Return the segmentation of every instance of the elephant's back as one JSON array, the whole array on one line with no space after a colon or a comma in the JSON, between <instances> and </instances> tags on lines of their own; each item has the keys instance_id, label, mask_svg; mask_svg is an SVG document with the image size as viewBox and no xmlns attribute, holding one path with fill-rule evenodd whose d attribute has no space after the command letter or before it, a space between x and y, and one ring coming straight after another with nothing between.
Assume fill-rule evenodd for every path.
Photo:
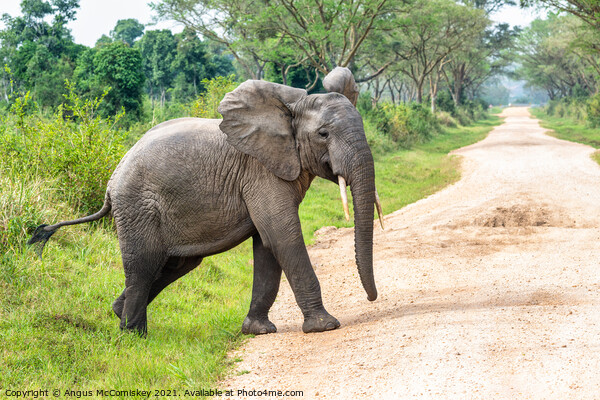
<instances>
[{"instance_id":1,"label":"elephant's back","mask_svg":"<svg viewBox=\"0 0 600 400\"><path fill-rule=\"evenodd\" d=\"M226 137L219 128L219 124L223 120L217 119L189 118L181 118L167 121L166 121L152 128L146 132L134 146L132 149L140 150L155 146L163 146L178 145L182 143L201 142L224 142Z\"/></svg>"},{"instance_id":2,"label":"elephant's back","mask_svg":"<svg viewBox=\"0 0 600 400\"><path fill-rule=\"evenodd\" d=\"M135 175L139 178L143 175L157 175L161 173L168 175L173 169L178 169L189 167L190 163L210 156L216 149L229 147L226 140L226 136L219 129L220 120L214 119L188 118L180 118L161 123L147 131L131 149L125 155L115 170L109 184L109 189L114 189L128 180L128 176Z\"/></svg>"},{"instance_id":3,"label":"elephant's back","mask_svg":"<svg viewBox=\"0 0 600 400\"><path fill-rule=\"evenodd\" d=\"M144 199L149 196L166 199L167 203L175 197L187 197L201 190L205 194L224 191L218 186L218 182L227 182L231 186L242 177L236 171L243 171L248 158L228 144L225 134L220 131L219 126L220 120L192 118L183 118L163 123L149 130L129 151L122 159L112 176L108 188L113 204L122 202L130 205L133 199Z\"/></svg>"}]
</instances>

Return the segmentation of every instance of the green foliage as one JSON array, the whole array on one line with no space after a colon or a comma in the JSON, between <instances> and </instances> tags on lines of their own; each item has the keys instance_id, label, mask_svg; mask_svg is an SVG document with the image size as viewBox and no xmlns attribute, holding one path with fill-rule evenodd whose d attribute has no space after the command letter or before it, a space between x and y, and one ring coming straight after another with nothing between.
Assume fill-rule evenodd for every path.
<instances>
[{"instance_id":1,"label":"green foliage","mask_svg":"<svg viewBox=\"0 0 600 400\"><path fill-rule=\"evenodd\" d=\"M0 136L0 167L6 176L18 176L24 180L35 179L51 180L55 183L56 197L68 203L74 208L83 212L97 211L103 202L107 181L124 153L123 144L125 133L115 129L115 123L122 117L121 113L114 119L99 117L96 113L105 96L91 100L83 100L75 95L73 85L67 82L66 103L50 118L42 118L37 114L26 114L31 100L28 93L15 100L11 108L11 113L3 121L4 128Z\"/></svg>"},{"instance_id":2,"label":"green foliage","mask_svg":"<svg viewBox=\"0 0 600 400\"><path fill-rule=\"evenodd\" d=\"M111 32L111 36L114 40L118 40L122 41L132 47L136 39L143 35L145 29L144 25L140 23L137 19L133 19L128 19L118 20L114 28Z\"/></svg>"},{"instance_id":3,"label":"green foliage","mask_svg":"<svg viewBox=\"0 0 600 400\"><path fill-rule=\"evenodd\" d=\"M600 93L599 93L589 98L587 102L587 110L586 108L587 116L587 120L591 127L597 128L600 127Z\"/></svg>"},{"instance_id":4,"label":"green foliage","mask_svg":"<svg viewBox=\"0 0 600 400\"><path fill-rule=\"evenodd\" d=\"M405 148L409 148L416 143L421 143L429 139L440 131L438 121L428 108L421 104L415 103L408 104L402 103L395 105L391 103L379 104L367 114L375 124L376 128L390 137L392 141Z\"/></svg>"},{"instance_id":5,"label":"green foliage","mask_svg":"<svg viewBox=\"0 0 600 400\"><path fill-rule=\"evenodd\" d=\"M73 19L79 4L79 0L55 0L51 1L37 0L28 0L21 3L22 16L12 17L6 14L1 17L6 29L0 30L0 60L12 69L15 89L25 91L30 91L33 99L43 108L50 107L56 107L62 102L63 86L64 80L71 78L74 68L74 61L85 47L74 43L66 24Z\"/></svg>"},{"instance_id":6,"label":"green foliage","mask_svg":"<svg viewBox=\"0 0 600 400\"><path fill-rule=\"evenodd\" d=\"M235 89L238 85L235 81L235 75L231 75L227 77L218 77L211 79L204 79L202 82L206 91L198 97L198 99L191 104L190 111L190 116L201 118L221 118L221 116L217 110L220 102L227 93Z\"/></svg>"},{"instance_id":7,"label":"green foliage","mask_svg":"<svg viewBox=\"0 0 600 400\"><path fill-rule=\"evenodd\" d=\"M435 114L440 124L446 127L455 127L459 124L457 120L453 117L451 113L444 111L439 111Z\"/></svg>"},{"instance_id":8,"label":"green foliage","mask_svg":"<svg viewBox=\"0 0 600 400\"><path fill-rule=\"evenodd\" d=\"M143 61L143 67L145 75L147 78L149 93L152 99L158 99L162 106L166 99L166 91L170 87L175 76L171 66L175 59L177 52L177 43L176 39L170 30L154 30L146 32L142 38L136 44L136 48L140 51Z\"/></svg>"},{"instance_id":9,"label":"green foliage","mask_svg":"<svg viewBox=\"0 0 600 400\"><path fill-rule=\"evenodd\" d=\"M140 116L142 105L142 91L145 78L142 69L142 58L140 53L136 50L121 42L117 42L101 47L97 52L94 58L94 63L95 73L103 86L109 86L113 88L106 96L106 110L105 115L113 115L119 112L123 108L127 114L131 115Z\"/></svg>"},{"instance_id":10,"label":"green foliage","mask_svg":"<svg viewBox=\"0 0 600 400\"><path fill-rule=\"evenodd\" d=\"M105 117L117 114L123 109L126 113L129 121L141 118L143 107L143 88L145 77L142 68L142 58L138 50L130 47L123 42L117 41L95 48L88 49L79 57L74 74L74 81L78 92L88 98L105 97L100 106L99 112ZM103 94L110 88L107 95Z\"/></svg>"},{"instance_id":11,"label":"green foliage","mask_svg":"<svg viewBox=\"0 0 600 400\"><path fill-rule=\"evenodd\" d=\"M58 214L70 215L71 211L60 199L55 189L57 185L55 180L30 180L24 179L18 173L3 166L1 170L0 185L0 268L9 268L13 259L22 251L25 243L34 228L42 223L55 219Z\"/></svg>"},{"instance_id":12,"label":"green foliage","mask_svg":"<svg viewBox=\"0 0 600 400\"><path fill-rule=\"evenodd\" d=\"M456 106L454 101L449 91L444 90L437 94L436 103L436 108L437 110L453 114L455 113Z\"/></svg>"},{"instance_id":13,"label":"green foliage","mask_svg":"<svg viewBox=\"0 0 600 400\"><path fill-rule=\"evenodd\" d=\"M494 82L493 84L487 85L482 89L481 98L490 104L499 105L507 105L510 101L509 102L510 94L510 90L501 83L499 82Z\"/></svg>"},{"instance_id":14,"label":"green foliage","mask_svg":"<svg viewBox=\"0 0 600 400\"><path fill-rule=\"evenodd\" d=\"M550 100L544 109L549 116L555 116L561 118L565 117L579 122L580 123L585 124L588 117L587 113L588 103L587 99L581 99L570 97L566 97L556 100Z\"/></svg>"},{"instance_id":15,"label":"green foliage","mask_svg":"<svg viewBox=\"0 0 600 400\"><path fill-rule=\"evenodd\" d=\"M480 98L475 100L466 100L459 106L455 108L453 115L460 125L467 126L476 121L482 120L487 118L488 114L488 110L489 104Z\"/></svg>"},{"instance_id":16,"label":"green foliage","mask_svg":"<svg viewBox=\"0 0 600 400\"><path fill-rule=\"evenodd\" d=\"M359 93L359 97L358 97L356 106L359 111L362 115L367 115L372 111L373 107L373 103L371 97L371 93L367 91L366 91Z\"/></svg>"},{"instance_id":17,"label":"green foliage","mask_svg":"<svg viewBox=\"0 0 600 400\"><path fill-rule=\"evenodd\" d=\"M520 78L527 81L528 86L545 90L549 98L553 100L563 97L578 97L587 96L597 92L600 86L599 64L600 60L597 45L597 32L592 31L576 16L550 13L546 20L537 19L524 31L519 39L519 58L521 66L517 71Z\"/></svg>"},{"instance_id":18,"label":"green foliage","mask_svg":"<svg viewBox=\"0 0 600 400\"><path fill-rule=\"evenodd\" d=\"M221 51L213 46L212 51L207 42L201 41L193 30L186 28L182 33L175 35L177 42L177 51L171 67L174 74L174 79L172 87L168 92L173 100L180 102L187 102L193 100L205 89L202 83L203 79L210 79L219 76L227 76L235 72L230 60L221 54Z\"/></svg>"}]
</instances>

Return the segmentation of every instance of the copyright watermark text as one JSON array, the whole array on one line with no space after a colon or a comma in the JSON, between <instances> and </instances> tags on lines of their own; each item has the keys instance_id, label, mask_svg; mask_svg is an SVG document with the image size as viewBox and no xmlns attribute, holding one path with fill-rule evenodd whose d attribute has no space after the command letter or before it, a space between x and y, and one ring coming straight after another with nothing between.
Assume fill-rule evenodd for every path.
<instances>
[{"instance_id":1,"label":"copyright watermark text","mask_svg":"<svg viewBox=\"0 0 600 400\"><path fill-rule=\"evenodd\" d=\"M1 394L8 398L21 399L56 398L64 398L79 399L89 397L100 397L109 398L114 397L143 398L180 397L184 398L205 397L263 397L267 398L272 397L304 397L303 391L261 389L263 390L251 389L202 389L168 390L150 389L146 390L132 389L123 390L109 389L84 390L54 389L19 390L3 389Z\"/></svg>"}]
</instances>

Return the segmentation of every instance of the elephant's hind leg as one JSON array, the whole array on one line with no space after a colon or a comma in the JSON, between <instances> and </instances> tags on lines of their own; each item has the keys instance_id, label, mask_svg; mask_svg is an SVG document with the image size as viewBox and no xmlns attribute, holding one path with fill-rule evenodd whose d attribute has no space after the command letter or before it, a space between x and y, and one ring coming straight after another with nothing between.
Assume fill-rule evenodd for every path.
<instances>
[{"instance_id":1,"label":"elephant's hind leg","mask_svg":"<svg viewBox=\"0 0 600 400\"><path fill-rule=\"evenodd\" d=\"M202 257L171 257L162 269L160 274L156 280L152 284L148 297L147 304L150 304L159 293L170 284L189 272L198 266L202 260ZM112 308L116 315L121 319L124 307L126 295L126 288L119 297L112 303Z\"/></svg>"},{"instance_id":2,"label":"elephant's hind leg","mask_svg":"<svg viewBox=\"0 0 600 400\"><path fill-rule=\"evenodd\" d=\"M162 269L157 279L153 283L149 295L147 303L150 304L159 293L170 284L194 269L201 263L202 257L199 256L195 257L170 257L166 264Z\"/></svg>"},{"instance_id":3,"label":"elephant's hind leg","mask_svg":"<svg viewBox=\"0 0 600 400\"><path fill-rule=\"evenodd\" d=\"M276 298L279 288L282 271L281 267L273 255L268 249L264 247L260 237L257 233L253 238L254 264L252 298L249 312L242 326L242 333L247 334L260 334L273 333L277 330L275 326L268 318L268 313Z\"/></svg>"},{"instance_id":4,"label":"elephant's hind leg","mask_svg":"<svg viewBox=\"0 0 600 400\"><path fill-rule=\"evenodd\" d=\"M155 246L142 246L146 251L129 252L127 246L122 246L123 262L125 273L125 290L120 298L124 296L120 327L121 329L133 330L137 331L140 335L145 336L147 329L147 305L151 289L160 271L167 261L165 253L159 250L160 246L155 243Z\"/></svg>"}]
</instances>

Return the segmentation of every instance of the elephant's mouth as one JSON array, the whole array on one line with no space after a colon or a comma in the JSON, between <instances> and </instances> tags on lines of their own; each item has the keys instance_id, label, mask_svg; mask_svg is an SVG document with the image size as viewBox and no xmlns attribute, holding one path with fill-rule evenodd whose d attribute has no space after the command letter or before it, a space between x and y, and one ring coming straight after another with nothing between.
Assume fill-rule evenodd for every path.
<instances>
[{"instance_id":1,"label":"elephant's mouth","mask_svg":"<svg viewBox=\"0 0 600 400\"><path fill-rule=\"evenodd\" d=\"M321 158L321 163L323 170L323 175L320 175L320 176L333 182L337 182L337 174L333 171L333 167L328 153L325 153Z\"/></svg>"}]
</instances>

